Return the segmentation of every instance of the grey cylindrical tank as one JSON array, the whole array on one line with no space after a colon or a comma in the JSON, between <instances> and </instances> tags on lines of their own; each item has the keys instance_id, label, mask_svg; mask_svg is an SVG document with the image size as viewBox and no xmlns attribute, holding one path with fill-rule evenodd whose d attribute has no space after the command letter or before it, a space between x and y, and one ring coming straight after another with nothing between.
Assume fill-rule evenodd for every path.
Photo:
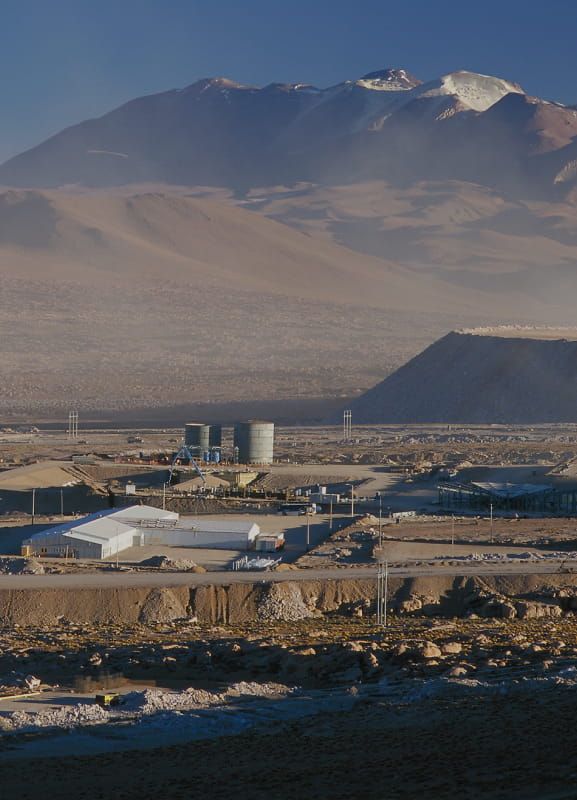
<instances>
[{"instance_id":1,"label":"grey cylindrical tank","mask_svg":"<svg viewBox=\"0 0 577 800\"><path fill-rule=\"evenodd\" d=\"M210 425L209 440L209 444L211 448L216 447L222 447L222 426L218 424Z\"/></svg>"},{"instance_id":2,"label":"grey cylindrical tank","mask_svg":"<svg viewBox=\"0 0 577 800\"><path fill-rule=\"evenodd\" d=\"M273 463L274 447L274 423L255 420L236 424L234 430L234 444L238 449L240 463L263 464L269 464Z\"/></svg>"},{"instance_id":3,"label":"grey cylindrical tank","mask_svg":"<svg viewBox=\"0 0 577 800\"><path fill-rule=\"evenodd\" d=\"M185 426L185 445L190 448L201 452L209 449L210 426L202 423L187 423Z\"/></svg>"}]
</instances>

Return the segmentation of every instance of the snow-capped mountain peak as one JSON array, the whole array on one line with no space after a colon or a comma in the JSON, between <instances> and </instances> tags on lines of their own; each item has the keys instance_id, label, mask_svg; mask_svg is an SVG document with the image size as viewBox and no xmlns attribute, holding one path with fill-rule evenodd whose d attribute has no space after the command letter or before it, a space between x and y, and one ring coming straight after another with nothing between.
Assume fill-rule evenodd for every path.
<instances>
[{"instance_id":1,"label":"snow-capped mountain peak","mask_svg":"<svg viewBox=\"0 0 577 800\"><path fill-rule=\"evenodd\" d=\"M422 83L421 81L403 69L387 68L386 69L370 72L355 81L356 85L365 88L378 91L406 91L414 88Z\"/></svg>"},{"instance_id":2,"label":"snow-capped mountain peak","mask_svg":"<svg viewBox=\"0 0 577 800\"><path fill-rule=\"evenodd\" d=\"M201 79L181 90L180 93L201 94L210 91L249 90L255 88L234 81L225 77L216 77L214 78L207 78Z\"/></svg>"},{"instance_id":3,"label":"snow-capped mountain peak","mask_svg":"<svg viewBox=\"0 0 577 800\"><path fill-rule=\"evenodd\" d=\"M487 110L509 93L523 94L524 92L520 85L500 78L464 71L459 71L447 74L436 80L421 85L417 91L419 97L428 98L452 96L468 109L480 112Z\"/></svg>"}]
</instances>

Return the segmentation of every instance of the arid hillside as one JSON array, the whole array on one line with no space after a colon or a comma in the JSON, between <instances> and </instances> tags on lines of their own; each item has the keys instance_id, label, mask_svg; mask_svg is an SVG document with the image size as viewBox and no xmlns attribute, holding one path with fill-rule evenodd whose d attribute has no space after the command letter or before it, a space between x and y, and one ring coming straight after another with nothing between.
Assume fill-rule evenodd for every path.
<instances>
[{"instance_id":1,"label":"arid hillside","mask_svg":"<svg viewBox=\"0 0 577 800\"><path fill-rule=\"evenodd\" d=\"M552 249L551 241L542 239L542 251L534 257L534 269L543 281L511 280L511 275L524 275L512 233L502 239L490 279L487 246L468 260L467 223L502 202L472 187L470 204L463 204L464 188L435 195L433 189L407 191L404 198L381 185L361 187L303 188L303 192L273 190L265 201L249 196L242 202L226 193L195 188L174 190L62 191L7 190L0 195L0 327L3 345L3 379L0 391L0 409L64 409L77 404L84 410L163 407L195 402L352 396L364 391L451 328L507 322L571 323L575 313L571 296L570 244L565 247L567 291L553 291L535 262ZM360 230L381 230L378 248ZM449 259L451 247L464 253L462 266Z\"/></svg>"},{"instance_id":2,"label":"arid hillside","mask_svg":"<svg viewBox=\"0 0 577 800\"><path fill-rule=\"evenodd\" d=\"M243 202L247 206L320 239L340 244L361 253L388 259L411 270L415 276L434 275L448 286L464 288L471 300L479 290L492 296L498 305L508 307L511 316L534 312L541 318L543 311L535 305L557 306L558 319L551 307L550 321L571 324L577 321L570 306L577 290L577 195L573 193L558 201L521 200L479 184L454 181L434 182L421 181L400 188L380 180L360 183L325 186L303 185L291 188L253 190Z\"/></svg>"},{"instance_id":3,"label":"arid hillside","mask_svg":"<svg viewBox=\"0 0 577 800\"><path fill-rule=\"evenodd\" d=\"M159 193L124 194L8 191L0 196L0 327L3 349L0 409L55 409L77 404L84 410L160 407L191 402L346 395L368 386L443 331L448 321L462 324L466 299L458 288L450 292L433 276L424 278L415 292L412 273L382 259L354 253L228 203ZM468 315L478 316L471 305Z\"/></svg>"}]
</instances>

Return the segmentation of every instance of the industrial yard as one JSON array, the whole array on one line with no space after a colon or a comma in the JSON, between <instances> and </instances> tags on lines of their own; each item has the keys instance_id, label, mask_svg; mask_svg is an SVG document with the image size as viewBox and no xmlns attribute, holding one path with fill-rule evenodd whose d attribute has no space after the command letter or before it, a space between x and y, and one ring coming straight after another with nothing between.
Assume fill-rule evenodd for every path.
<instances>
[{"instance_id":1,"label":"industrial yard","mask_svg":"<svg viewBox=\"0 0 577 800\"><path fill-rule=\"evenodd\" d=\"M272 741L280 751L266 788L279 798L293 796L282 778L301 739L324 737L327 755L309 766L326 786L336 768L341 786L330 796L349 797L342 757L368 734L394 739L389 758L408 759L414 736L422 737L431 758L439 757L433 743L467 706L472 730L484 737L496 723L486 704L505 693L520 725L529 713L547 731L549 723L539 696L563 713L574 683L577 594L577 516L570 507L577 488L577 425L505 426L279 426L263 420L232 424L194 422L165 429L92 427L81 419L78 430L37 426L0 432L4 462L0 482L0 621L3 649L0 659L0 763L32 759L49 787L66 768L69 795L83 796L79 771L83 763L123 764L122 777L114 781L129 798L158 786L143 754L162 743L165 762L175 776L193 748L227 770L227 759L238 758L237 781L247 796L265 796L249 777L241 752ZM467 759L448 767L438 797L450 796L462 779L461 769L479 767ZM400 713L417 698L428 719L403 711L406 733L396 730ZM38 797L14 773L7 785L21 797ZM216 781L213 796L224 797L225 785ZM191 790L189 776L180 775L185 794ZM371 769L372 759L362 756L363 769ZM307 792L300 771L295 783Z\"/></svg>"}]
</instances>

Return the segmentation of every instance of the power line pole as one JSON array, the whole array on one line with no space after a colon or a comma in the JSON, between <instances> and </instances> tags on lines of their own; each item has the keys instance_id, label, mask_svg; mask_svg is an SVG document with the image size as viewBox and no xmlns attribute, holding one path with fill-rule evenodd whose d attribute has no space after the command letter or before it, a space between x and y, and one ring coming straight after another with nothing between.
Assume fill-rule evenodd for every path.
<instances>
[{"instance_id":1,"label":"power line pole","mask_svg":"<svg viewBox=\"0 0 577 800\"><path fill-rule=\"evenodd\" d=\"M35 500L36 490L34 487L32 490L32 525L36 524L35 523Z\"/></svg>"},{"instance_id":2,"label":"power line pole","mask_svg":"<svg viewBox=\"0 0 577 800\"><path fill-rule=\"evenodd\" d=\"M73 411L69 411L68 420L68 438L75 441L78 437L78 411L71 410Z\"/></svg>"},{"instance_id":3,"label":"power line pole","mask_svg":"<svg viewBox=\"0 0 577 800\"><path fill-rule=\"evenodd\" d=\"M351 508L350 515L352 519L354 516L354 484L350 483L349 483L345 486L349 486L351 490Z\"/></svg>"},{"instance_id":4,"label":"power line pole","mask_svg":"<svg viewBox=\"0 0 577 800\"><path fill-rule=\"evenodd\" d=\"M307 524L306 529L306 550L308 551L310 548L310 516L307 510L306 519Z\"/></svg>"},{"instance_id":5,"label":"power line pole","mask_svg":"<svg viewBox=\"0 0 577 800\"><path fill-rule=\"evenodd\" d=\"M330 503L329 524L329 530L332 531L333 525L333 500L331 497Z\"/></svg>"},{"instance_id":6,"label":"power line pole","mask_svg":"<svg viewBox=\"0 0 577 800\"><path fill-rule=\"evenodd\" d=\"M348 442L352 437L352 410L345 410L343 413L343 439Z\"/></svg>"},{"instance_id":7,"label":"power line pole","mask_svg":"<svg viewBox=\"0 0 577 800\"><path fill-rule=\"evenodd\" d=\"M388 617L388 560L385 560L384 565L380 562L377 577L377 624L383 627L387 627Z\"/></svg>"},{"instance_id":8,"label":"power line pole","mask_svg":"<svg viewBox=\"0 0 577 800\"><path fill-rule=\"evenodd\" d=\"M491 501L490 506L490 542L493 543L493 504Z\"/></svg>"}]
</instances>

